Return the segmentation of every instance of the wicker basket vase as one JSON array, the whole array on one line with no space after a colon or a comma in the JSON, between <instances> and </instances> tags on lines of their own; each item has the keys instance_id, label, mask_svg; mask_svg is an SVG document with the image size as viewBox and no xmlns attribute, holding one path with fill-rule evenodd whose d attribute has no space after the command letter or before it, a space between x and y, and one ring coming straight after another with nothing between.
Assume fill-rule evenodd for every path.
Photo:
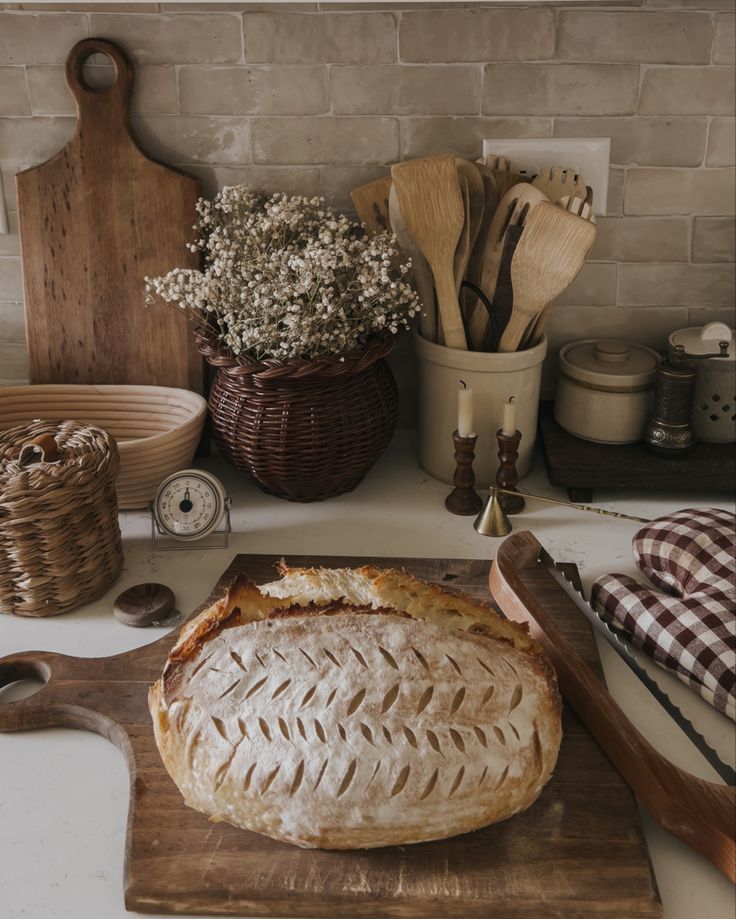
<instances>
[{"instance_id":1,"label":"wicker basket vase","mask_svg":"<svg viewBox=\"0 0 736 919\"><path fill-rule=\"evenodd\" d=\"M309 360L292 359L284 362L273 359L258 361L232 355L201 330L197 336L201 352L217 372L210 393L209 402L213 435L221 453L235 468L252 476L264 491L290 500L306 502L322 500L354 489L387 447L396 425L398 402L396 383L384 357L393 349L393 336L377 337L362 349L339 356L327 356Z\"/></svg>"},{"instance_id":2,"label":"wicker basket vase","mask_svg":"<svg viewBox=\"0 0 736 919\"><path fill-rule=\"evenodd\" d=\"M41 421L26 425L19 425L0 433L0 612L23 616L42 617L60 614L101 596L120 574L123 558L115 485L119 467L119 453L114 439L103 429L70 421L58 422Z\"/></svg>"}]
</instances>

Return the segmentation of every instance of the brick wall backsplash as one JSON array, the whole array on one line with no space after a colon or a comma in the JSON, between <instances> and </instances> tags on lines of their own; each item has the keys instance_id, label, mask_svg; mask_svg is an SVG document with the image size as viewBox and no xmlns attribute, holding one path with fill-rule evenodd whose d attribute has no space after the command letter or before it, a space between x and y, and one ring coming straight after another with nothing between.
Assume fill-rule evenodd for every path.
<instances>
[{"instance_id":1,"label":"brick wall backsplash","mask_svg":"<svg viewBox=\"0 0 736 919\"><path fill-rule=\"evenodd\" d=\"M552 349L573 338L607 335L633 338L662 348L669 330L719 317L733 324L735 206L734 0L622 0L615 2L501 4L497 3L123 4L0 4L0 166L12 232L0 236L0 383L23 381L26 375L22 294L13 175L49 157L65 143L74 128L74 105L64 83L63 62L73 43L92 34L120 42L137 65L132 124L143 146L153 156L199 175L208 195L224 184L245 182L268 191L324 195L335 207L350 208L349 189L384 174L391 161L445 151L477 158L485 137L612 137L612 157L606 217L598 218L599 236L589 261L553 310L548 326ZM403 388L411 388L410 346L404 342L394 363Z\"/></svg>"}]
</instances>

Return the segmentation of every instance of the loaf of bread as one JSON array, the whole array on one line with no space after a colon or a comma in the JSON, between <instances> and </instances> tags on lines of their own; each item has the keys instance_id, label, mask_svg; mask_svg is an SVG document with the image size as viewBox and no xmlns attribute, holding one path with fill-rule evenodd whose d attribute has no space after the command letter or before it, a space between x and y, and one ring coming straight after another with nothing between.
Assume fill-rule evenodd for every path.
<instances>
[{"instance_id":1,"label":"loaf of bread","mask_svg":"<svg viewBox=\"0 0 736 919\"><path fill-rule=\"evenodd\" d=\"M303 847L366 848L439 839L470 831L509 817L532 804L553 772L561 739L561 704L552 667L523 627L501 619L492 609L419 581L404 572L374 569L284 569L282 579L260 587L239 578L224 597L185 626L167 661L162 678L150 688L149 701L157 743L165 766L188 805L218 820Z\"/></svg>"}]
</instances>

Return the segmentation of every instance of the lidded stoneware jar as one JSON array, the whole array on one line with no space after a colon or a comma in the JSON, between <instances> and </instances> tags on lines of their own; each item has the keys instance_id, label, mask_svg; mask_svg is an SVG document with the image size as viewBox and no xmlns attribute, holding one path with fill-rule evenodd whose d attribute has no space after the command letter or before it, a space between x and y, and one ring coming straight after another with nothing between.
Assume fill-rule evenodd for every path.
<instances>
[{"instance_id":1,"label":"lidded stoneware jar","mask_svg":"<svg viewBox=\"0 0 736 919\"><path fill-rule=\"evenodd\" d=\"M617 340L592 340L573 341L562 348L559 357L559 377L555 406L555 420L568 432L583 439L601 443L619 444L636 442L641 439L652 403L656 372L661 360L657 352L643 345Z\"/></svg>"}]
</instances>

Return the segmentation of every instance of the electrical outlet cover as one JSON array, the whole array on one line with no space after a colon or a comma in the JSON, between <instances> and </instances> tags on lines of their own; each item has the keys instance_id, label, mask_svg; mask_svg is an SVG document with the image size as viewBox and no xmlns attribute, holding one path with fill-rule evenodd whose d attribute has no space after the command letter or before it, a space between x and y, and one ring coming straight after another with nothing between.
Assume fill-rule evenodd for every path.
<instances>
[{"instance_id":1,"label":"electrical outlet cover","mask_svg":"<svg viewBox=\"0 0 736 919\"><path fill-rule=\"evenodd\" d=\"M483 143L483 157L491 154L505 157L511 161L512 169L524 175L535 175L544 169L559 165L572 167L583 176L586 182L593 189L593 212L602 216L606 211L611 139L606 137L594 138L503 138L485 139Z\"/></svg>"}]
</instances>

